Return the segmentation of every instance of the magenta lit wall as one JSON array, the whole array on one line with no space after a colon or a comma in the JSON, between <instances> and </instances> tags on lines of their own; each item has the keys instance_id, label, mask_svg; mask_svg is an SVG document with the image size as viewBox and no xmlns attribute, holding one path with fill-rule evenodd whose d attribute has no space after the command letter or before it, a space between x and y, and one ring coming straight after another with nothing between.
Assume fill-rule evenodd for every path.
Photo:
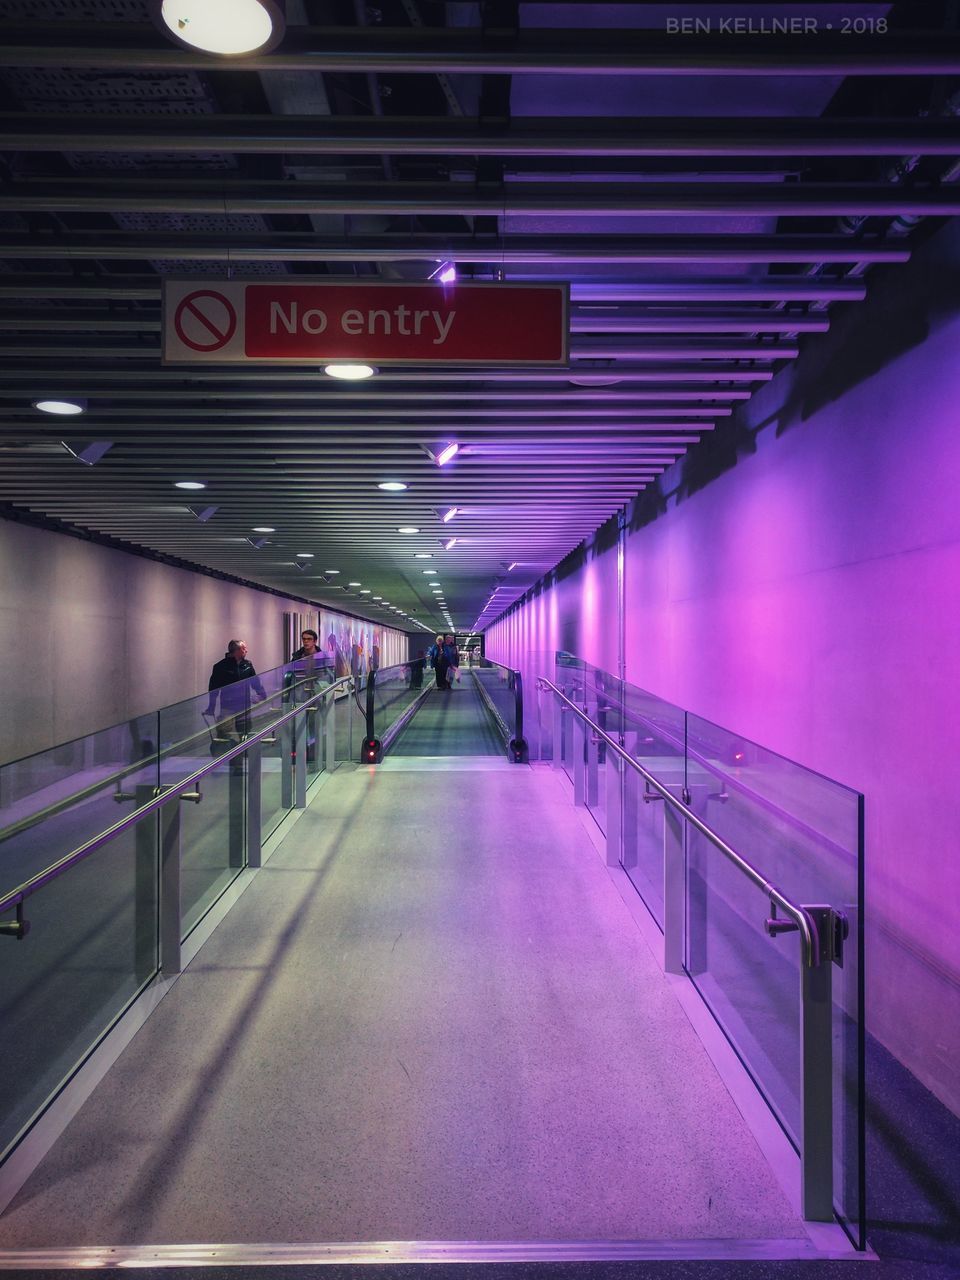
<instances>
[{"instance_id":1,"label":"magenta lit wall","mask_svg":"<svg viewBox=\"0 0 960 1280\"><path fill-rule=\"evenodd\" d=\"M866 793L868 1028L953 1110L960 1113L960 911L960 784L960 696L960 319L932 306L927 338L807 417L792 409L789 428L778 439L774 424L759 432L756 452L625 539L624 666L627 680ZM487 654L529 670L548 670L554 648L566 648L611 672L617 671L616 549L587 559L577 571L496 624L487 635ZM791 401L804 374L802 362L767 386L750 408L757 421Z\"/></svg>"}]
</instances>

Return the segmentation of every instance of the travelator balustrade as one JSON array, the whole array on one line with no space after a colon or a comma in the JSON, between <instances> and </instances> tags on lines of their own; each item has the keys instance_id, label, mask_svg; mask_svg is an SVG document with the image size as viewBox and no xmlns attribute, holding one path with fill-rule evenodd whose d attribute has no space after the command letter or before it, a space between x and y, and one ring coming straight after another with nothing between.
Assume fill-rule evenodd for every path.
<instances>
[{"instance_id":1,"label":"travelator balustrade","mask_svg":"<svg viewBox=\"0 0 960 1280\"><path fill-rule=\"evenodd\" d=\"M362 677L359 683L365 694L366 735L362 745L360 758L362 763L378 763L412 718L433 687L433 673L422 659L375 670ZM527 745L523 735L523 692L520 672L484 658L477 658L466 670L503 741L508 758L516 764L528 760Z\"/></svg>"},{"instance_id":2,"label":"travelator balustrade","mask_svg":"<svg viewBox=\"0 0 960 1280\"><path fill-rule=\"evenodd\" d=\"M841 1221L858 1248L865 1248L863 961L863 796L565 654L558 654L555 680L537 679L540 755L569 776L576 804L590 811L604 836L606 862L627 875L663 936L663 969L692 981L800 1157L801 1212L808 1221ZM793 952L774 940L796 934Z\"/></svg>"},{"instance_id":3,"label":"travelator balustrade","mask_svg":"<svg viewBox=\"0 0 960 1280\"><path fill-rule=\"evenodd\" d=\"M363 730L354 703L352 676L328 682L331 672L290 664L229 687L226 709L208 716L207 693L0 768L0 998L6 1046L0 1062L0 1208L5 1199L4 1167L99 1044L164 979L179 973L216 913L231 887L261 866L265 847L285 817L306 805L311 785L352 754Z\"/></svg>"}]
</instances>

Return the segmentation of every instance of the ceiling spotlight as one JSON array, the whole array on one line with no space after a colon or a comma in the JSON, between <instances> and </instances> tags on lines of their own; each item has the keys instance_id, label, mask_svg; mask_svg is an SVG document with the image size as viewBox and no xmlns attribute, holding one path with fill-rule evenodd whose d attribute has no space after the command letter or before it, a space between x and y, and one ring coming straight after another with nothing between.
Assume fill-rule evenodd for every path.
<instances>
[{"instance_id":1,"label":"ceiling spotlight","mask_svg":"<svg viewBox=\"0 0 960 1280\"><path fill-rule=\"evenodd\" d=\"M408 487L406 483L398 481L386 481L379 482L377 487L381 490L389 492L400 492L406 490Z\"/></svg>"},{"instance_id":2,"label":"ceiling spotlight","mask_svg":"<svg viewBox=\"0 0 960 1280\"><path fill-rule=\"evenodd\" d=\"M456 537L451 537L442 542L443 548L448 551L451 550L458 540Z\"/></svg>"},{"instance_id":3,"label":"ceiling spotlight","mask_svg":"<svg viewBox=\"0 0 960 1280\"><path fill-rule=\"evenodd\" d=\"M202 490L206 488L206 483L203 482L186 480L184 481L175 482L175 487L185 490Z\"/></svg>"},{"instance_id":4,"label":"ceiling spotlight","mask_svg":"<svg viewBox=\"0 0 960 1280\"><path fill-rule=\"evenodd\" d=\"M458 442L449 440L440 440L429 445L423 446L426 453L438 467L443 467L454 458L459 451L460 447Z\"/></svg>"},{"instance_id":5,"label":"ceiling spotlight","mask_svg":"<svg viewBox=\"0 0 960 1280\"><path fill-rule=\"evenodd\" d=\"M300 571L304 571L307 566L307 561L300 559L294 561L295 568Z\"/></svg>"},{"instance_id":6,"label":"ceiling spotlight","mask_svg":"<svg viewBox=\"0 0 960 1280\"><path fill-rule=\"evenodd\" d=\"M457 278L457 271L456 264L452 261L446 260L440 262L435 271L430 274L429 279L444 284L454 283Z\"/></svg>"},{"instance_id":7,"label":"ceiling spotlight","mask_svg":"<svg viewBox=\"0 0 960 1280\"><path fill-rule=\"evenodd\" d=\"M342 380L364 380L374 376L377 372L376 367L363 363L345 363L329 364L324 367L324 373L331 377Z\"/></svg>"},{"instance_id":8,"label":"ceiling spotlight","mask_svg":"<svg viewBox=\"0 0 960 1280\"><path fill-rule=\"evenodd\" d=\"M208 522L220 507L214 505L203 506L201 505L191 505L188 509L194 514L198 521L202 523Z\"/></svg>"},{"instance_id":9,"label":"ceiling spotlight","mask_svg":"<svg viewBox=\"0 0 960 1280\"><path fill-rule=\"evenodd\" d=\"M459 508L455 506L449 508L440 510L437 513L443 523L447 523L451 520L458 514Z\"/></svg>"},{"instance_id":10,"label":"ceiling spotlight","mask_svg":"<svg viewBox=\"0 0 960 1280\"><path fill-rule=\"evenodd\" d=\"M62 447L77 460L86 465L94 465L114 446L112 441L61 441Z\"/></svg>"},{"instance_id":11,"label":"ceiling spotlight","mask_svg":"<svg viewBox=\"0 0 960 1280\"><path fill-rule=\"evenodd\" d=\"M280 42L285 28L282 3L272 0L151 0L151 15L161 30L179 44L194 50L226 56L267 52Z\"/></svg>"},{"instance_id":12,"label":"ceiling spotlight","mask_svg":"<svg viewBox=\"0 0 960 1280\"><path fill-rule=\"evenodd\" d=\"M252 531L256 533L272 533L276 531L274 527L268 526L255 526Z\"/></svg>"},{"instance_id":13,"label":"ceiling spotlight","mask_svg":"<svg viewBox=\"0 0 960 1280\"><path fill-rule=\"evenodd\" d=\"M512 562L506 565L506 570L509 572L517 567L518 562Z\"/></svg>"},{"instance_id":14,"label":"ceiling spotlight","mask_svg":"<svg viewBox=\"0 0 960 1280\"><path fill-rule=\"evenodd\" d=\"M409 526L403 526L398 528L398 532L402 534L416 534L420 532L419 527Z\"/></svg>"},{"instance_id":15,"label":"ceiling spotlight","mask_svg":"<svg viewBox=\"0 0 960 1280\"><path fill-rule=\"evenodd\" d=\"M43 399L32 402L34 408L45 413L63 416L73 416L83 413L87 407L86 400L76 399L72 400Z\"/></svg>"}]
</instances>

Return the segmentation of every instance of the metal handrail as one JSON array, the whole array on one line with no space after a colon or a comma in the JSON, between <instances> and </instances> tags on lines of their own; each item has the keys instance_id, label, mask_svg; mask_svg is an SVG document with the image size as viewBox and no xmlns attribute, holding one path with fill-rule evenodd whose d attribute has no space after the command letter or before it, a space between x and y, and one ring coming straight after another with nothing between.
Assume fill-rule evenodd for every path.
<instances>
[{"instance_id":1,"label":"metal handrail","mask_svg":"<svg viewBox=\"0 0 960 1280\"><path fill-rule=\"evenodd\" d=\"M236 719L236 713L220 716L212 725L181 740L170 744L103 776L87 786L0 830L0 842L7 840L95 794L106 787L159 762L173 753L181 750L206 737L209 730ZM266 696L259 705L277 698L285 700L303 684L317 679L314 675L306 677L297 684L291 684ZM167 708L162 708L150 715L158 715ZM110 732L109 728L98 732ZM121 721L117 724L130 723Z\"/></svg>"},{"instance_id":2,"label":"metal handrail","mask_svg":"<svg viewBox=\"0 0 960 1280\"><path fill-rule=\"evenodd\" d=\"M804 962L808 967L816 968L822 961L818 927L815 920L806 909L790 900L741 855L729 845L688 807L609 735L547 678L537 677L538 689L551 691L581 720L592 729L597 738L642 776L647 783L688 822L712 844L779 908L793 921L801 935Z\"/></svg>"},{"instance_id":3,"label":"metal handrail","mask_svg":"<svg viewBox=\"0 0 960 1280\"><path fill-rule=\"evenodd\" d=\"M178 782L165 785L160 794L98 835L90 839L49 867L0 898L0 912L19 905L38 890L59 877L122 833L185 792L191 790L197 782L248 750L286 723L321 701L353 677L347 676L338 679L310 699L296 706L265 728L234 746Z\"/></svg>"}]
</instances>

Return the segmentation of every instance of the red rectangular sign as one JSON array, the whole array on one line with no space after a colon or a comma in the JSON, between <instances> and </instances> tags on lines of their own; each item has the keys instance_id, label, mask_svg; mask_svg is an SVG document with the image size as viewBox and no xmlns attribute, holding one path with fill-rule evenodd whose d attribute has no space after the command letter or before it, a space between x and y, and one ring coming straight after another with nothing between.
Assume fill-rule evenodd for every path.
<instances>
[{"instance_id":1,"label":"red rectangular sign","mask_svg":"<svg viewBox=\"0 0 960 1280\"><path fill-rule=\"evenodd\" d=\"M182 281L164 282L164 359L173 362L212 362L315 363L350 360L386 365L475 364L563 364L567 363L568 286L461 283L302 282Z\"/></svg>"}]
</instances>

